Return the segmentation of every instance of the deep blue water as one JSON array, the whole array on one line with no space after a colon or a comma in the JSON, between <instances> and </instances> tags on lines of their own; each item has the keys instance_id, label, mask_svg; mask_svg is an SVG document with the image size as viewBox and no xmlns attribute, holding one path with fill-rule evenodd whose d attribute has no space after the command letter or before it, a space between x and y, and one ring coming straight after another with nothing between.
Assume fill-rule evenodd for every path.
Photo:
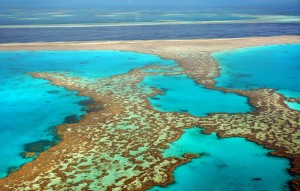
<instances>
[{"instance_id":1,"label":"deep blue water","mask_svg":"<svg viewBox=\"0 0 300 191\"><path fill-rule=\"evenodd\" d=\"M79 8L73 7L76 3L71 6L65 7L65 3L61 8L43 2L42 4L29 2L28 4L19 3L14 5L12 1L11 3L6 4L7 8L0 8L0 43L25 42L31 42L42 41L46 42L65 41L86 41L109 40L142 40L165 39L184 39L207 38L231 38L255 36L300 35L300 16L299 7L291 7L287 10L281 9L266 9L266 7L248 8L239 9L227 6L223 7L216 6L183 8L185 6L180 6L174 9L169 6L154 9L148 8L142 9L134 7L137 3L128 7L121 6L108 9L103 6L90 7L88 3L83 5ZM128 26L136 23L138 26ZM87 26L92 23L94 27ZM13 7L19 5L19 9ZM214 24L215 20L220 23ZM273 6L268 3L269 8ZM113 26L102 26L108 24ZM239 7L239 4L235 4L235 6ZM116 26L121 24L124 26Z\"/></svg>"},{"instance_id":2,"label":"deep blue water","mask_svg":"<svg viewBox=\"0 0 300 191\"><path fill-rule=\"evenodd\" d=\"M142 40L165 39L185 39L208 38L236 38L240 37L263 36L294 35L300 35L300 23L263 23L259 24L203 24L167 25L139 26L113 26L91 27L71 27L67 28L63 27L59 28L0 28L0 43L27 42L39 42L41 41L46 42L69 41L86 41L109 40Z\"/></svg>"},{"instance_id":3,"label":"deep blue water","mask_svg":"<svg viewBox=\"0 0 300 191\"><path fill-rule=\"evenodd\" d=\"M282 45L262 46L246 48L236 50L217 53L213 54L213 57L220 63L221 73L220 77L216 78L217 86L229 88L245 89L266 88L270 88L278 90L278 92L282 93L288 97L300 97L300 44L294 44L290 45Z\"/></svg>"},{"instance_id":4,"label":"deep blue water","mask_svg":"<svg viewBox=\"0 0 300 191\"><path fill-rule=\"evenodd\" d=\"M33 159L24 159L20 154L25 151L31 151L30 147L23 146L26 144L37 143L37 142L46 144L45 149L49 147L54 142L58 141L55 136L55 126L63 123L76 122L82 115L86 114L83 101L87 101L88 97L77 96L77 92L67 90L64 88L51 85L45 80L32 78L27 72L50 71L67 72L68 75L74 75L92 79L100 77L107 77L128 72L134 68L158 64L168 66L172 66L176 65L174 61L168 60L163 60L157 56L130 52L110 51L41 51L37 52L25 51L17 51L13 52L0 52L0 103L1 107L0 112L1 119L0 128L0 138L2 142L0 149L0 178L6 176L9 168L16 168Z\"/></svg>"},{"instance_id":5,"label":"deep blue water","mask_svg":"<svg viewBox=\"0 0 300 191\"><path fill-rule=\"evenodd\" d=\"M46 13L50 11L69 11L81 14L91 11L95 11L101 13L109 11L112 12L119 12L123 11L132 12L136 12L147 11L151 12L155 11L176 12L195 11L200 13L207 12L215 13L232 12L236 13L277 14L295 14L299 13L300 9L298 0L274 0L271 2L268 0L260 0L246 1L232 0L224 2L223 0L200 1L194 0L189 0L183 1L179 0L151 1L130 0L126 1L122 1L114 0L110 1L104 0L93 0L85 1L79 0L59 1L47 0L42 1L30 0L22 1L24 0L1 0L1 4L0 11L7 12L11 11L24 14L34 12L39 12Z\"/></svg>"},{"instance_id":6,"label":"deep blue water","mask_svg":"<svg viewBox=\"0 0 300 191\"><path fill-rule=\"evenodd\" d=\"M145 22L177 21L211 21L218 20L223 21L246 20L254 18L253 16L239 14L234 14L223 12L183 11L168 11L148 10L116 11L118 10L110 11L109 10L103 11L95 10L91 9L87 10L63 10L59 9L55 10L25 10L1 10L0 19L0 25L22 25L45 24L73 24L96 23L110 23Z\"/></svg>"}]
</instances>

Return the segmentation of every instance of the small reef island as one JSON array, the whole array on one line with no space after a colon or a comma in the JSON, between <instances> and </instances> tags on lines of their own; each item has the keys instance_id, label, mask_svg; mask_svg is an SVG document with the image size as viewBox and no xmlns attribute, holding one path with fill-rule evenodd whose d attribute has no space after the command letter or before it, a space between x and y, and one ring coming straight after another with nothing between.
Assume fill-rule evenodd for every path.
<instances>
[{"instance_id":1,"label":"small reef island","mask_svg":"<svg viewBox=\"0 0 300 191\"><path fill-rule=\"evenodd\" d=\"M205 184L210 184L211 190L300 190L300 102L299 65L280 67L280 72L268 74L259 72L258 76L268 82L257 85L255 72L259 70L272 70L276 66L257 69L252 73L242 72L241 68L226 65L226 63L255 61L259 56L232 58L227 57L237 51L244 53L248 51L265 51L276 46L289 49L273 55L263 52L265 59L274 56L284 56L299 50L300 36L275 36L273 37L260 37L182 40L140 40L136 41L15 43L0 45L1 55L7 61L16 54L28 64L36 62L47 62L51 55L65 62L66 69L33 68L24 72L27 77L36 80L42 79L54 86L66 88L47 92L52 95L60 91L76 91L78 95L89 98L83 117L78 119L71 115L65 119L65 123L53 128L60 141L53 143L39 141L27 148L22 154L23 158L31 159L18 168L9 172L6 176L0 179L0 190L6 191L47 190L171 190L208 190ZM284 76L292 73L291 82L282 82L277 73ZM97 77L98 70L92 63L99 61L104 67ZM189 183L195 177L204 177L205 181L194 183ZM233 79L245 79L251 81L245 85ZM299 62L299 55L292 55L293 59ZM104 65L110 63L118 63L112 67ZM203 165L203 168L195 169L196 164ZM291 67L295 74L284 68ZM228 178L233 181L222 183ZM35 59L25 58L27 54ZM185 182L181 188L180 179ZM274 83L283 85L277 87ZM73 65L67 66L70 61Z\"/></svg>"}]
</instances>

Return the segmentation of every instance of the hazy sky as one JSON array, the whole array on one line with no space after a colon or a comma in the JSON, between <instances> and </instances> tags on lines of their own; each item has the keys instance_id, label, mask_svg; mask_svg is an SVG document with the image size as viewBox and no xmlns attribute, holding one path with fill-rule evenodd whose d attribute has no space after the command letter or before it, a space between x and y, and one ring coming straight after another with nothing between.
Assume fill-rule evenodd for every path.
<instances>
[{"instance_id":1,"label":"hazy sky","mask_svg":"<svg viewBox=\"0 0 300 191\"><path fill-rule=\"evenodd\" d=\"M0 0L1 9L26 8L26 9L47 8L53 8L72 9L81 8L83 9L88 8L109 9L107 8L122 9L126 9L130 8L137 9L174 9L183 8L188 9L201 8L205 9L209 8L212 9L227 8L239 11L250 11L253 9L264 9L267 11L271 10L276 11L276 10L281 11L287 12L291 11L300 10L300 0L205 0L140 0Z\"/></svg>"}]
</instances>

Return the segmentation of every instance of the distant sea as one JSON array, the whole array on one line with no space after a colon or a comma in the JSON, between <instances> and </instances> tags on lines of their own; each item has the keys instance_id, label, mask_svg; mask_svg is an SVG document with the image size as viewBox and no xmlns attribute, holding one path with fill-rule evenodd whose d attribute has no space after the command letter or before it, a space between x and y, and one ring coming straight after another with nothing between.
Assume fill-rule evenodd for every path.
<instances>
[{"instance_id":1,"label":"distant sea","mask_svg":"<svg viewBox=\"0 0 300 191\"><path fill-rule=\"evenodd\" d=\"M136 40L180 39L215 38L232 38L258 36L299 35L300 35L300 18L299 14L293 13L293 15L281 14L263 14L259 12L245 14L228 12L218 13L210 12L188 11L125 11L121 12L111 11L104 12L98 11L76 11L46 10L42 11L26 10L13 10L9 11L1 11L0 18L0 43L29 42L47 42L70 41Z\"/></svg>"}]
</instances>

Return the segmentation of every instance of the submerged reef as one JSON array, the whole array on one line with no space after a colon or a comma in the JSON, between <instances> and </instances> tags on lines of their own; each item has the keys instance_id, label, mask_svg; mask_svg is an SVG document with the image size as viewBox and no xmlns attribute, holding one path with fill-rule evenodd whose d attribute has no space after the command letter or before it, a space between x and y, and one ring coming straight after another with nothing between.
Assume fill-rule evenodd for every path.
<instances>
[{"instance_id":1,"label":"submerged reef","mask_svg":"<svg viewBox=\"0 0 300 191\"><path fill-rule=\"evenodd\" d=\"M220 74L218 65L210 56L212 52L227 49L237 48L238 40L211 41L186 41L152 42L146 43L139 42L119 44L105 44L99 45L94 48L117 49L135 51L141 51L147 53L161 53L160 56L176 59L184 70L168 69L155 66L132 70L128 73L107 78L103 78L91 81L84 78L68 76L62 73L40 72L31 73L32 77L47 79L54 85L63 86L68 89L78 91L79 95L88 96L93 100L93 110L77 123L67 123L58 127L57 132L61 137L62 141L39 155L34 161L23 165L21 169L0 180L0 187L4 190L121 190L147 190L155 185L166 186L174 181L172 173L176 167L189 161L193 158L202 156L187 153L182 158L174 157L163 157L163 150L168 148L168 144L178 139L183 133L184 128L200 127L205 128L205 133L217 132L220 137L244 137L275 151L271 154L289 158L292 166L289 172L296 175L300 173L300 112L290 108L283 102L288 99L271 89L241 90L232 90L216 87L213 79ZM207 88L234 93L248 97L249 103L255 110L248 113L236 114L217 113L202 117L193 116L185 112L161 112L154 110L147 99L159 93L163 93L156 89L147 89L139 84L146 76L158 74L171 75L179 75L186 74L196 79ZM239 46L245 46L286 42L300 42L299 37L289 41L289 38L280 37L278 38L265 38L265 40L250 39ZM300 190L300 179L297 178L290 183L291 189ZM147 68L154 72L146 72ZM293 100L299 102L299 98ZM259 181L258 177L253 181Z\"/></svg>"},{"instance_id":2,"label":"submerged reef","mask_svg":"<svg viewBox=\"0 0 300 191\"><path fill-rule=\"evenodd\" d=\"M103 105L103 110L90 113L77 124L67 124L59 127L58 133L62 135L62 142L43 153L34 161L25 165L16 173L11 174L6 181L2 180L8 190L13 189L17 190L48 189L56 190L65 188L91 190L95 189L124 190L144 190L155 185L165 186L173 181L171 172L178 166L197 156L188 154L183 158L170 157L165 159L162 155L162 150L166 148L168 143L178 139L183 132L183 128L198 126L206 128L206 133L217 131L221 137L242 136L276 150L274 154L291 158L294 164L292 172L297 173L299 169L299 146L297 136L299 117L299 112L289 109L283 102L283 97L272 90L263 89L254 91L233 90L235 92L249 97L251 105L257 110L246 114L212 114L206 117L194 117L186 113L164 112L155 111L147 101L147 97L155 95L157 91L147 92L137 84L149 73L145 73L140 70L134 70L128 74L116 76L108 79L101 79L92 83L81 78L73 78L57 73L32 73L33 77L48 79L53 84L66 87L73 90L79 91L81 95L90 96L99 105ZM290 137L296 135L291 143ZM17 180L18 189L14 188ZM170 72L174 75L179 72ZM18 178L14 178L17 174Z\"/></svg>"}]
</instances>

